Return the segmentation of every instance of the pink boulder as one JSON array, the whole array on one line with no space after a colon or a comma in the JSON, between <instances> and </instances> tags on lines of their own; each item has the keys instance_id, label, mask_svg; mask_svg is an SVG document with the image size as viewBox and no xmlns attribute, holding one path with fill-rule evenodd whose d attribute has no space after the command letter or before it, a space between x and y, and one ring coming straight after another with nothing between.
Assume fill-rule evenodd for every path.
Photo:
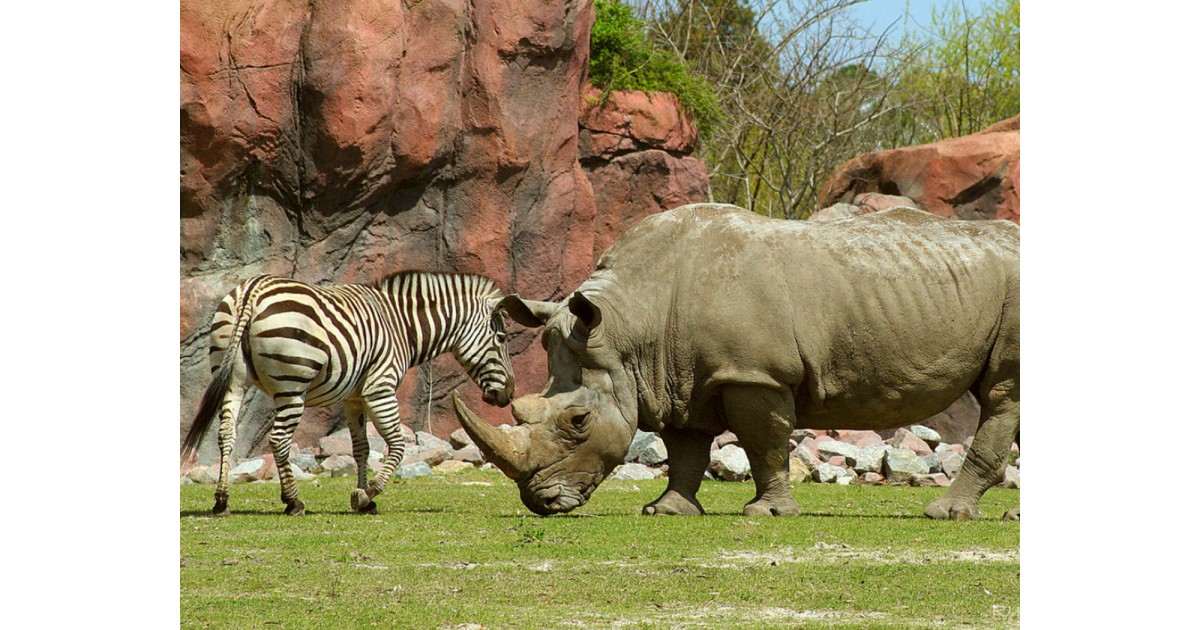
<instances>
[{"instance_id":1,"label":"pink boulder","mask_svg":"<svg viewBox=\"0 0 1200 630\"><path fill-rule=\"evenodd\" d=\"M855 158L839 167L825 184L818 200L818 208L824 208L840 202L851 203L862 193L882 193L910 198L919 208L940 216L970 219L1006 219L1020 223L1020 137L1019 115L975 134L928 144L870 153Z\"/></svg>"}]
</instances>

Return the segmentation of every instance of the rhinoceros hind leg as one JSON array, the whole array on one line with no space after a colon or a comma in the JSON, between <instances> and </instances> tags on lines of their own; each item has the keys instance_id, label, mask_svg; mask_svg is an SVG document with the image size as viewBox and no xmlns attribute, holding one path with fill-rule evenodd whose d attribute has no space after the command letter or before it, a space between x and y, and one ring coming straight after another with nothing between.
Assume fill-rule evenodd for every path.
<instances>
[{"instance_id":1,"label":"rhinoceros hind leg","mask_svg":"<svg viewBox=\"0 0 1200 630\"><path fill-rule=\"evenodd\" d=\"M665 427L660 434L667 449L670 475L667 488L659 498L643 507L642 514L647 515L703 515L704 511L696 496L710 460L709 449L713 439L711 435L695 431Z\"/></svg>"},{"instance_id":2,"label":"rhinoceros hind leg","mask_svg":"<svg viewBox=\"0 0 1200 630\"><path fill-rule=\"evenodd\" d=\"M761 386L725 386L723 396L726 420L729 427L739 437L739 443L746 452L756 486L756 497L744 507L743 514L747 516L779 516L798 515L802 512L791 494L789 479L789 437L796 423L794 401L789 390L776 390Z\"/></svg>"},{"instance_id":3,"label":"rhinoceros hind leg","mask_svg":"<svg viewBox=\"0 0 1200 630\"><path fill-rule=\"evenodd\" d=\"M930 504L925 511L927 517L942 519L968 520L979 517L978 501L985 491L1003 480L1011 446L1019 433L1020 425L1019 344L1015 338L1018 333L1012 332L1001 336L992 352L988 367L980 380L978 392L981 406L981 419L978 431L968 451L960 473L944 496Z\"/></svg>"}]
</instances>

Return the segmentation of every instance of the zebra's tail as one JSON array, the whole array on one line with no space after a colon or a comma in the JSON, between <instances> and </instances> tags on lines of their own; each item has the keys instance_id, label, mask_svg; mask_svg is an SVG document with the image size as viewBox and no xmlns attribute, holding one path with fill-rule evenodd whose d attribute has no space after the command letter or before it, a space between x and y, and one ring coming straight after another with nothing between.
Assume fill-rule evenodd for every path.
<instances>
[{"instance_id":1,"label":"zebra's tail","mask_svg":"<svg viewBox=\"0 0 1200 630\"><path fill-rule=\"evenodd\" d=\"M188 462L194 458L204 436L214 420L218 415L232 378L235 362L241 356L241 347L247 332L252 309L250 307L257 297L260 281L268 276L259 276L251 281L241 300L235 307L236 318L229 345L222 360L202 398L200 408L192 423L181 449L181 461Z\"/></svg>"}]
</instances>

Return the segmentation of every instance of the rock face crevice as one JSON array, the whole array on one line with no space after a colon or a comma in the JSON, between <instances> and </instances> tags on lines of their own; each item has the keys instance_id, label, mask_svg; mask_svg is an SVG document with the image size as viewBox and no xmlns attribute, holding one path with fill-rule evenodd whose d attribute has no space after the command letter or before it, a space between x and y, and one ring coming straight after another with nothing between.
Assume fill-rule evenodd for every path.
<instances>
[{"instance_id":1,"label":"rock face crevice","mask_svg":"<svg viewBox=\"0 0 1200 630\"><path fill-rule=\"evenodd\" d=\"M429 0L408 3L356 0L335 3L292 0L187 0L181 5L180 64L180 431L186 432L208 380L207 327L218 300L240 281L260 273L275 273L310 282L369 282L402 269L450 270L488 275L510 291L535 299L560 299L590 274L596 257L631 223L649 213L704 199L707 186L703 165L686 155L694 144L647 134L618 155L581 152L587 58L593 12L590 0L550 3L521 0ZM457 427L447 396L458 387L471 407L493 423L507 414L486 406L450 356L408 374L399 393L406 423L444 436ZM520 396L544 382L545 358L538 348L526 353L537 332L517 330L510 343ZM340 412L308 410L295 439L309 446L339 424ZM253 439L271 412L259 401L245 406L237 451L240 456L258 448ZM653 109L614 114L632 120L669 114ZM216 440L209 436L200 460L212 461Z\"/></svg>"}]
</instances>

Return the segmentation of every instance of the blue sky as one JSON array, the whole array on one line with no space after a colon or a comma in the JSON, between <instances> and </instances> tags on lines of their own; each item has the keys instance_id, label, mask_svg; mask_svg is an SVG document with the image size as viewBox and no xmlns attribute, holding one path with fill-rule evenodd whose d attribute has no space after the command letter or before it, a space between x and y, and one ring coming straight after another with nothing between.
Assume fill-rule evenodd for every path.
<instances>
[{"instance_id":1,"label":"blue sky","mask_svg":"<svg viewBox=\"0 0 1200 630\"><path fill-rule=\"evenodd\" d=\"M863 26L877 34L886 29L892 22L903 18L907 4L911 20L918 26L928 25L931 12L935 7L940 10L949 4L962 4L969 14L977 16L980 12L985 0L869 0L851 8L848 12ZM902 20L894 27L894 33L903 33L904 25Z\"/></svg>"}]
</instances>

